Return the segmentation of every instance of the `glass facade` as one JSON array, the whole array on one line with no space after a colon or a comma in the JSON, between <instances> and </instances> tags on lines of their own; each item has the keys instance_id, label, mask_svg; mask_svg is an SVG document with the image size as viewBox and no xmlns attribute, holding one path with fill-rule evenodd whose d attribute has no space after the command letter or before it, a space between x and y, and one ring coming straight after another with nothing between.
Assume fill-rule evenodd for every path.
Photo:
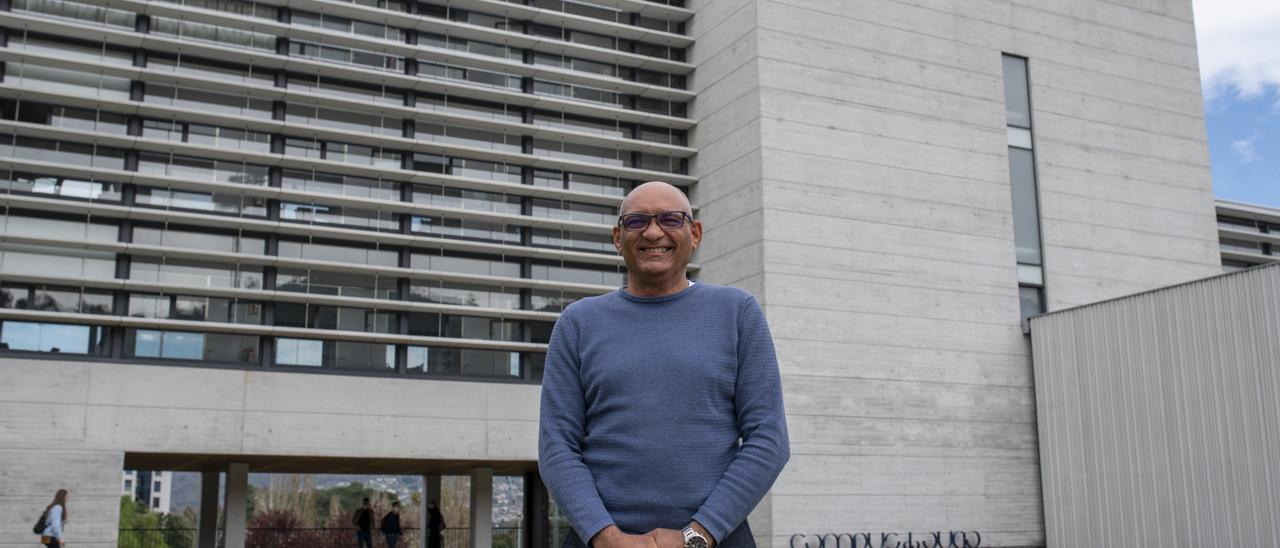
<instances>
[{"instance_id":1,"label":"glass facade","mask_svg":"<svg viewBox=\"0 0 1280 548\"><path fill-rule=\"evenodd\" d=\"M336 14L317 1L182 0L152 15L75 0L16 0L5 4L0 102L3 213L0 219L0 352L89 356L95 360L306 370L316 368L408 377L496 378L537 383L552 324L568 303L617 288L625 277L609 236L622 195L641 181L658 179L689 187L688 92L683 11L664 7L639 14L612 5L566 0L452 7L447 2L360 0Z\"/></svg>"}]
</instances>

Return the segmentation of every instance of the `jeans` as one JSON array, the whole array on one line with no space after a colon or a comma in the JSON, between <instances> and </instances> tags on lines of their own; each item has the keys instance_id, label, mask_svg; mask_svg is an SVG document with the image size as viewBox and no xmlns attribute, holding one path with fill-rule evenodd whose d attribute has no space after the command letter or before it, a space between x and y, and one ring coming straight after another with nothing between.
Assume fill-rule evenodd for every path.
<instances>
[{"instance_id":1,"label":"jeans","mask_svg":"<svg viewBox=\"0 0 1280 548\"><path fill-rule=\"evenodd\" d=\"M400 534L398 533L385 533L386 542L388 548L397 548L398 538L399 540Z\"/></svg>"},{"instance_id":2,"label":"jeans","mask_svg":"<svg viewBox=\"0 0 1280 548\"><path fill-rule=\"evenodd\" d=\"M756 548L756 544L750 528L747 522L743 521L739 526L727 535L716 544L716 548ZM570 530L566 536L561 548L587 548L586 544L575 531Z\"/></svg>"},{"instance_id":3,"label":"jeans","mask_svg":"<svg viewBox=\"0 0 1280 548\"><path fill-rule=\"evenodd\" d=\"M361 547L373 548L371 531L365 530L357 530L356 535L357 536L358 548Z\"/></svg>"}]
</instances>

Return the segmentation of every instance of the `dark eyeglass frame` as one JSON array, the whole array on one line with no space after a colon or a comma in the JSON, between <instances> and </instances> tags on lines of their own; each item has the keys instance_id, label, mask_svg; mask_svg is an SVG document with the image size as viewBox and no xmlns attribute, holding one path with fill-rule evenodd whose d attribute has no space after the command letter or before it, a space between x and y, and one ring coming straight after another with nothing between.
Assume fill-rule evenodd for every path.
<instances>
[{"instance_id":1,"label":"dark eyeglass frame","mask_svg":"<svg viewBox=\"0 0 1280 548\"><path fill-rule=\"evenodd\" d=\"M651 222L657 221L659 228L665 230L677 230L683 228L687 222L693 222L693 218L687 211L666 211L652 214L644 213L631 213L620 215L617 224L626 231L639 232L647 229ZM634 228L628 226L628 220L633 220L638 223L640 219L644 219L644 225L638 225Z\"/></svg>"}]
</instances>

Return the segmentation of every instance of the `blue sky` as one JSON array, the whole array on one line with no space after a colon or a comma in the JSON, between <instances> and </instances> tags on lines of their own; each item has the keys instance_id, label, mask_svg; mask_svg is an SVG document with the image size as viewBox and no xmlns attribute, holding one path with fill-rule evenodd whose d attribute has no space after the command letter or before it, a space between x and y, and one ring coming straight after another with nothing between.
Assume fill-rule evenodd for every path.
<instances>
[{"instance_id":1,"label":"blue sky","mask_svg":"<svg viewBox=\"0 0 1280 548\"><path fill-rule=\"evenodd\" d=\"M1215 194L1221 198L1280 207L1280 0L1194 0L1198 45Z\"/></svg>"}]
</instances>

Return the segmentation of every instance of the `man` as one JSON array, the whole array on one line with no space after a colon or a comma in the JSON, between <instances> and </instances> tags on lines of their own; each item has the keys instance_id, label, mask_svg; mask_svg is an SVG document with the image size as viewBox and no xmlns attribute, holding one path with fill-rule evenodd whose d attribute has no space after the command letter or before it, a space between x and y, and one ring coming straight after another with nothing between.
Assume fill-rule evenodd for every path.
<instances>
[{"instance_id":1,"label":"man","mask_svg":"<svg viewBox=\"0 0 1280 548\"><path fill-rule=\"evenodd\" d=\"M388 548L396 548L398 540L402 533L399 510L401 504L397 501L392 503L391 511L382 518L380 525L380 530L384 533L386 542Z\"/></svg>"},{"instance_id":2,"label":"man","mask_svg":"<svg viewBox=\"0 0 1280 548\"><path fill-rule=\"evenodd\" d=\"M702 224L694 220L688 200L680 190L660 181L639 185L624 199L612 238L628 269L627 286L608 294L581 300L566 308L553 330L544 371L540 420L539 472L576 533L567 535L565 547L622 548L735 548L756 546L745 518L765 494L790 456L778 369L765 317L753 297L741 290L687 280L686 268L702 237Z\"/></svg>"},{"instance_id":3,"label":"man","mask_svg":"<svg viewBox=\"0 0 1280 548\"><path fill-rule=\"evenodd\" d=\"M362 502L362 506L353 513L352 522L356 529L358 548L365 547L372 548L372 522L373 515L369 497L365 497Z\"/></svg>"}]
</instances>

